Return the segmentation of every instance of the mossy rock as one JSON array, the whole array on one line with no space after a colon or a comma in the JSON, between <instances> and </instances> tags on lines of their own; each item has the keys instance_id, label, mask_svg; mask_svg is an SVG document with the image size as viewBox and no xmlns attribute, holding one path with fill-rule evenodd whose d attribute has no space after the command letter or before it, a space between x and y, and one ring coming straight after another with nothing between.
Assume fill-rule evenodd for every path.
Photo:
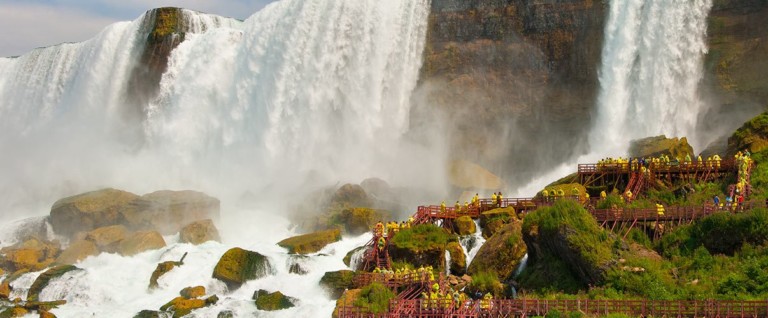
<instances>
[{"instance_id":1,"label":"mossy rock","mask_svg":"<svg viewBox=\"0 0 768 318\"><path fill-rule=\"evenodd\" d=\"M739 151L747 149L752 153L756 153L768 148L768 111L753 118L744 124L734 132L732 136L728 138L727 155L731 156Z\"/></svg>"},{"instance_id":2,"label":"mossy rock","mask_svg":"<svg viewBox=\"0 0 768 318\"><path fill-rule=\"evenodd\" d=\"M155 231L140 231L132 234L120 242L118 247L118 251L121 255L130 256L149 250L159 249L166 246L166 243L161 234Z\"/></svg>"},{"instance_id":3,"label":"mossy rock","mask_svg":"<svg viewBox=\"0 0 768 318\"><path fill-rule=\"evenodd\" d=\"M188 299L197 298L204 296L206 294L206 290L204 286L195 286L193 287L187 287L181 290L179 294L183 297Z\"/></svg>"},{"instance_id":4,"label":"mossy rock","mask_svg":"<svg viewBox=\"0 0 768 318\"><path fill-rule=\"evenodd\" d=\"M156 268L153 272L150 278L149 288L158 288L158 279L167 273L180 264L179 262L171 261L165 261L167 262L162 262L158 264Z\"/></svg>"},{"instance_id":5,"label":"mossy rock","mask_svg":"<svg viewBox=\"0 0 768 318\"><path fill-rule=\"evenodd\" d=\"M339 229L334 229L301 235L285 239L277 243L280 246L288 249L289 253L302 254L308 254L317 252L327 245L341 240L341 233Z\"/></svg>"},{"instance_id":6,"label":"mossy rock","mask_svg":"<svg viewBox=\"0 0 768 318\"><path fill-rule=\"evenodd\" d=\"M392 261L406 262L416 266L431 266L437 269L445 269L444 253L449 242L458 242L458 237L446 230L431 224L422 224L408 229L402 230L390 240L389 250Z\"/></svg>"},{"instance_id":7,"label":"mossy rock","mask_svg":"<svg viewBox=\"0 0 768 318\"><path fill-rule=\"evenodd\" d=\"M10 279L7 278L0 282L0 300L8 300L10 296L12 289L10 285Z\"/></svg>"},{"instance_id":8,"label":"mossy rock","mask_svg":"<svg viewBox=\"0 0 768 318\"><path fill-rule=\"evenodd\" d=\"M559 200L550 207L543 207L526 216L522 228L523 238L528 249L529 259L529 265L550 262L554 260L567 264L571 274L579 280L583 286L591 285L596 286L600 285L605 281L607 273L615 264L610 235L596 223L595 219L581 206L577 203L569 200ZM553 274L543 274L542 277L557 277Z\"/></svg>"},{"instance_id":9,"label":"mossy rock","mask_svg":"<svg viewBox=\"0 0 768 318\"><path fill-rule=\"evenodd\" d=\"M336 305L332 314L332 318L339 318L339 313L340 307L349 307L354 306L355 301L359 298L362 291L361 289L349 289L344 292L336 301Z\"/></svg>"},{"instance_id":10,"label":"mossy rock","mask_svg":"<svg viewBox=\"0 0 768 318\"><path fill-rule=\"evenodd\" d=\"M176 318L182 317L189 314L194 310L207 306L206 300L202 299L187 299L183 297L177 297L160 307L160 311L169 311L173 313L173 317Z\"/></svg>"},{"instance_id":11,"label":"mossy rock","mask_svg":"<svg viewBox=\"0 0 768 318\"><path fill-rule=\"evenodd\" d=\"M668 138L664 135L651 137L634 140L631 141L628 153L630 157L634 158L637 157L658 157L661 155L668 155L671 159L678 158L682 161L687 154L694 158L694 152L692 146L689 145L686 137L678 138ZM565 195L569 195L567 191Z\"/></svg>"},{"instance_id":12,"label":"mossy rock","mask_svg":"<svg viewBox=\"0 0 768 318\"><path fill-rule=\"evenodd\" d=\"M221 241L219 233L212 220L210 219L206 219L191 223L183 227L180 232L180 242L185 243L190 243L194 245L198 245L208 241L215 241L219 242Z\"/></svg>"},{"instance_id":13,"label":"mossy rock","mask_svg":"<svg viewBox=\"0 0 768 318\"><path fill-rule=\"evenodd\" d=\"M229 310L225 310L218 313L217 318L234 318L235 316L233 312Z\"/></svg>"},{"instance_id":14,"label":"mossy rock","mask_svg":"<svg viewBox=\"0 0 768 318\"><path fill-rule=\"evenodd\" d=\"M352 258L354 254L367 249L365 246L361 246L354 249L347 253L343 259L343 263L348 267L352 267Z\"/></svg>"},{"instance_id":15,"label":"mossy rock","mask_svg":"<svg viewBox=\"0 0 768 318\"><path fill-rule=\"evenodd\" d=\"M471 217L465 215L458 218L454 220L455 233L461 236L474 234L476 231L476 225L474 221Z\"/></svg>"},{"instance_id":16,"label":"mossy rock","mask_svg":"<svg viewBox=\"0 0 768 318\"><path fill-rule=\"evenodd\" d=\"M260 278L272 273L272 268L267 258L259 253L238 248L232 248L223 254L219 261L215 266L212 277L221 280L226 283L229 289L233 290L238 288L246 281Z\"/></svg>"},{"instance_id":17,"label":"mossy rock","mask_svg":"<svg viewBox=\"0 0 768 318\"><path fill-rule=\"evenodd\" d=\"M351 207L367 207L372 205L372 200L368 196L364 189L360 185L352 184L345 184L335 191L330 201L332 206L344 208Z\"/></svg>"},{"instance_id":18,"label":"mossy rock","mask_svg":"<svg viewBox=\"0 0 768 318\"><path fill-rule=\"evenodd\" d=\"M347 234L356 236L370 231L377 222L384 219L388 214L371 208L357 207L352 208L346 208L331 217L331 224L340 224Z\"/></svg>"},{"instance_id":19,"label":"mossy rock","mask_svg":"<svg viewBox=\"0 0 768 318\"><path fill-rule=\"evenodd\" d=\"M0 313L0 318L9 318L22 317L26 316L29 312L27 309L20 306L13 306L15 307L8 308L1 312Z\"/></svg>"},{"instance_id":20,"label":"mossy rock","mask_svg":"<svg viewBox=\"0 0 768 318\"><path fill-rule=\"evenodd\" d=\"M297 301L295 298L286 296L279 291L269 293L265 290L259 290L254 293L254 298L256 306L259 310L272 311L281 310L294 307Z\"/></svg>"},{"instance_id":21,"label":"mossy rock","mask_svg":"<svg viewBox=\"0 0 768 318\"><path fill-rule=\"evenodd\" d=\"M60 265L47 270L39 276L37 278L33 283L29 289L27 299L29 301L39 301L39 295L43 290L50 282L50 281L63 275L71 271L79 270L80 269L72 265Z\"/></svg>"},{"instance_id":22,"label":"mossy rock","mask_svg":"<svg viewBox=\"0 0 768 318\"><path fill-rule=\"evenodd\" d=\"M515 209L512 207L506 207L504 208L499 208L483 212L480 216L480 225L482 228L482 234L485 239L489 238L506 224L517 218Z\"/></svg>"},{"instance_id":23,"label":"mossy rock","mask_svg":"<svg viewBox=\"0 0 768 318\"><path fill-rule=\"evenodd\" d=\"M354 286L353 285L354 277L356 276L354 271L348 270L341 270L337 271L326 272L320 280L319 284L327 291L332 299L336 299L341 296L345 289L348 289Z\"/></svg>"},{"instance_id":24,"label":"mossy rock","mask_svg":"<svg viewBox=\"0 0 768 318\"><path fill-rule=\"evenodd\" d=\"M148 310L142 310L133 317L134 318L165 318L167 317L166 313L160 311Z\"/></svg>"},{"instance_id":25,"label":"mossy rock","mask_svg":"<svg viewBox=\"0 0 768 318\"><path fill-rule=\"evenodd\" d=\"M56 316L52 313L48 311L40 311L39 314L39 318L56 318Z\"/></svg>"},{"instance_id":26,"label":"mossy rock","mask_svg":"<svg viewBox=\"0 0 768 318\"><path fill-rule=\"evenodd\" d=\"M483 272L495 272L501 280L511 277L527 250L525 243L522 238L522 222L516 221L505 225L495 234L489 238L479 250L477 254L469 266L467 271L471 275Z\"/></svg>"},{"instance_id":27,"label":"mossy rock","mask_svg":"<svg viewBox=\"0 0 768 318\"><path fill-rule=\"evenodd\" d=\"M99 251L95 243L91 241L83 240L78 240L68 246L58 257L55 261L56 264L74 264L84 259L89 256L98 255Z\"/></svg>"},{"instance_id":28,"label":"mossy rock","mask_svg":"<svg viewBox=\"0 0 768 318\"><path fill-rule=\"evenodd\" d=\"M447 245L446 249L449 253L451 260L450 266L450 270L451 274L459 276L465 274L467 266L466 259L462 246L457 242L452 242Z\"/></svg>"},{"instance_id":29,"label":"mossy rock","mask_svg":"<svg viewBox=\"0 0 768 318\"><path fill-rule=\"evenodd\" d=\"M0 254L5 254L0 259L0 267L3 267L10 271L16 272L20 270L31 271L38 271L50 266L61 251L59 242L57 240L51 241L46 241L35 238L32 238L25 241L0 250Z\"/></svg>"}]
</instances>

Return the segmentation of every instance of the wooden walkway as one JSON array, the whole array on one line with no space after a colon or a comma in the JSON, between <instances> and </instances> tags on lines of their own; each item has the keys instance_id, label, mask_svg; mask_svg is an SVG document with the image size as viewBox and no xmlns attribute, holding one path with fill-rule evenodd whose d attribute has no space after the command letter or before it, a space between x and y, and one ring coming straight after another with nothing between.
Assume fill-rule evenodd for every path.
<instances>
[{"instance_id":1,"label":"wooden walkway","mask_svg":"<svg viewBox=\"0 0 768 318\"><path fill-rule=\"evenodd\" d=\"M451 317L460 318L545 316L555 312L562 314L579 312L587 316L605 316L609 314L622 314L632 317L714 317L721 318L768 317L768 300L753 301L691 300L666 301L660 300L550 300L528 299L496 299L488 301L467 301L462 304L456 304L451 301L424 301L416 299L413 300L391 300L388 313L373 314L357 307L339 307L338 318L394 318L398 317L439 318Z\"/></svg>"}]
</instances>

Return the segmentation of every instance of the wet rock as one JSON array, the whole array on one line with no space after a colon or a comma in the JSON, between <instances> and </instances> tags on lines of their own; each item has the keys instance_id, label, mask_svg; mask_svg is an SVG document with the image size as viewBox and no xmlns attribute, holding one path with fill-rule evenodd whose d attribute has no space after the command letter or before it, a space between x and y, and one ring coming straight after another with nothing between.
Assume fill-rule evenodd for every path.
<instances>
[{"instance_id":1,"label":"wet rock","mask_svg":"<svg viewBox=\"0 0 768 318\"><path fill-rule=\"evenodd\" d=\"M174 261L168 261L159 263L156 268L153 272L150 278L149 288L158 288L158 279L176 267L184 264L183 262L188 253L184 253L182 257L178 262Z\"/></svg>"},{"instance_id":2,"label":"wet rock","mask_svg":"<svg viewBox=\"0 0 768 318\"><path fill-rule=\"evenodd\" d=\"M100 252L93 241L80 240L70 244L58 257L55 261L56 264L74 264L84 259L89 256L96 255Z\"/></svg>"},{"instance_id":3,"label":"wet rock","mask_svg":"<svg viewBox=\"0 0 768 318\"><path fill-rule=\"evenodd\" d=\"M466 258L463 250L461 246L458 242L452 242L447 245L446 249L450 254L451 261L450 266L450 272L455 275L462 275L466 273L467 264L466 263Z\"/></svg>"},{"instance_id":4,"label":"wet rock","mask_svg":"<svg viewBox=\"0 0 768 318\"><path fill-rule=\"evenodd\" d=\"M473 275L482 272L494 272L498 274L498 277L504 279L512 276L520 261L527 251L525 243L522 238L521 227L522 229L522 222L516 221L505 225L495 234L489 238L483 246L479 250L468 269L468 274Z\"/></svg>"},{"instance_id":5,"label":"wet rock","mask_svg":"<svg viewBox=\"0 0 768 318\"><path fill-rule=\"evenodd\" d=\"M129 233L126 227L122 225L115 225L98 228L91 231L86 234L84 239L93 242L100 251L105 252L117 252L120 242L128 237Z\"/></svg>"},{"instance_id":6,"label":"wet rock","mask_svg":"<svg viewBox=\"0 0 768 318\"><path fill-rule=\"evenodd\" d=\"M221 280L225 283L231 291L238 288L246 281L263 277L271 273L272 269L268 259L264 256L256 252L246 250L239 248L232 248L223 254L219 261L215 266L212 277Z\"/></svg>"},{"instance_id":7,"label":"wet rock","mask_svg":"<svg viewBox=\"0 0 768 318\"><path fill-rule=\"evenodd\" d=\"M329 295L332 299L336 299L341 296L345 289L353 288L354 277L356 276L354 271L348 270L340 270L336 271L326 272L320 280L319 284L327 291Z\"/></svg>"},{"instance_id":8,"label":"wet rock","mask_svg":"<svg viewBox=\"0 0 768 318\"><path fill-rule=\"evenodd\" d=\"M9 300L10 292L11 294L12 289L10 285L10 281L8 279L4 279L0 284L0 300Z\"/></svg>"},{"instance_id":9,"label":"wet rock","mask_svg":"<svg viewBox=\"0 0 768 318\"><path fill-rule=\"evenodd\" d=\"M133 317L134 318L167 318L171 316L167 313L159 311L149 310L142 310Z\"/></svg>"},{"instance_id":10,"label":"wet rock","mask_svg":"<svg viewBox=\"0 0 768 318\"><path fill-rule=\"evenodd\" d=\"M487 211L482 213L480 217L480 224L482 228L482 234L486 239L491 237L498 231L506 224L511 222L516 219L515 209L507 207L509 208L500 208Z\"/></svg>"},{"instance_id":11,"label":"wet rock","mask_svg":"<svg viewBox=\"0 0 768 318\"><path fill-rule=\"evenodd\" d=\"M229 310L225 310L218 313L217 318L233 318L235 317L233 312Z\"/></svg>"},{"instance_id":12,"label":"wet rock","mask_svg":"<svg viewBox=\"0 0 768 318\"><path fill-rule=\"evenodd\" d=\"M189 224L182 228L180 234L180 242L185 243L190 243L196 245L198 245L208 241L215 241L220 242L221 240L217 229L210 218L205 220L197 221Z\"/></svg>"},{"instance_id":13,"label":"wet rock","mask_svg":"<svg viewBox=\"0 0 768 318\"><path fill-rule=\"evenodd\" d=\"M295 298L286 296L279 291L276 291L272 293L269 293L265 290L259 290L254 293L253 300L254 298L256 306L259 310L272 311L280 310L289 308L294 307L297 301Z\"/></svg>"},{"instance_id":14,"label":"wet rock","mask_svg":"<svg viewBox=\"0 0 768 318\"><path fill-rule=\"evenodd\" d=\"M341 240L341 234L340 230L337 229L333 230L329 230L306 234L285 239L277 243L280 246L288 249L289 253L306 254L317 252L327 245Z\"/></svg>"},{"instance_id":15,"label":"wet rock","mask_svg":"<svg viewBox=\"0 0 768 318\"><path fill-rule=\"evenodd\" d=\"M454 220L456 234L461 236L474 234L476 231L476 225L471 217L465 215L458 218Z\"/></svg>"},{"instance_id":16,"label":"wet rock","mask_svg":"<svg viewBox=\"0 0 768 318\"><path fill-rule=\"evenodd\" d=\"M458 237L446 230L431 224L425 224L413 227L410 229L402 230L390 240L389 251L392 260L406 262L416 267L423 266L431 266L436 269L445 270L445 256L446 246L452 242L458 242Z\"/></svg>"},{"instance_id":17,"label":"wet rock","mask_svg":"<svg viewBox=\"0 0 768 318\"><path fill-rule=\"evenodd\" d=\"M120 241L118 250L121 255L130 256L149 250L159 249L166 246L166 244L162 236L157 231L140 231L132 234L124 240Z\"/></svg>"},{"instance_id":18,"label":"wet rock","mask_svg":"<svg viewBox=\"0 0 768 318\"><path fill-rule=\"evenodd\" d=\"M658 157L661 155L668 155L672 161L677 157L682 161L686 155L690 155L693 159L694 152L692 147L688 143L686 137L678 138L668 138L664 135L645 138L630 141L630 147L628 152L630 157Z\"/></svg>"},{"instance_id":19,"label":"wet rock","mask_svg":"<svg viewBox=\"0 0 768 318\"><path fill-rule=\"evenodd\" d=\"M113 189L104 189L61 199L54 203L50 215L50 222L53 229L57 234L72 237L79 232L88 232L97 228L115 225L123 225L129 230L156 230L165 234L172 234L177 232L185 225L198 220L217 218L219 214L219 200L199 192L189 191L159 191L142 196L124 191Z\"/></svg>"},{"instance_id":20,"label":"wet rock","mask_svg":"<svg viewBox=\"0 0 768 318\"><path fill-rule=\"evenodd\" d=\"M56 316L48 311L40 311L39 314L39 318L56 318Z\"/></svg>"},{"instance_id":21,"label":"wet rock","mask_svg":"<svg viewBox=\"0 0 768 318\"><path fill-rule=\"evenodd\" d=\"M71 271L79 270L80 269L72 265L60 265L49 269L42 273L33 283L29 289L27 297L28 301L39 301L39 295L45 287L47 287L51 280L60 277L65 274Z\"/></svg>"},{"instance_id":22,"label":"wet rock","mask_svg":"<svg viewBox=\"0 0 768 318\"><path fill-rule=\"evenodd\" d=\"M356 236L370 231L377 222L385 217L386 213L371 208L356 207L352 208L346 208L333 217L333 222L339 223L347 234Z\"/></svg>"},{"instance_id":23,"label":"wet rock","mask_svg":"<svg viewBox=\"0 0 768 318\"><path fill-rule=\"evenodd\" d=\"M354 249L347 253L343 259L343 263L348 267L352 267L354 264L352 264L352 259L354 255L362 250L365 250L366 248L365 246L361 246Z\"/></svg>"},{"instance_id":24,"label":"wet rock","mask_svg":"<svg viewBox=\"0 0 768 318\"><path fill-rule=\"evenodd\" d=\"M181 317L190 314L193 310L205 307L207 302L203 299L187 299L183 297L177 297L160 307L160 311L172 312L174 318Z\"/></svg>"},{"instance_id":25,"label":"wet rock","mask_svg":"<svg viewBox=\"0 0 768 318\"><path fill-rule=\"evenodd\" d=\"M350 184L346 184L337 189L331 198L331 204L340 207L370 207L372 202L365 191L360 185Z\"/></svg>"},{"instance_id":26,"label":"wet rock","mask_svg":"<svg viewBox=\"0 0 768 318\"><path fill-rule=\"evenodd\" d=\"M60 252L60 245L58 241L45 241L35 238L14 245L10 247L3 248L0 252L4 253L4 257L0 260L0 266L6 269L10 272L16 272L21 270L28 271L35 271L40 270L52 264Z\"/></svg>"},{"instance_id":27,"label":"wet rock","mask_svg":"<svg viewBox=\"0 0 768 318\"><path fill-rule=\"evenodd\" d=\"M309 257L302 255L291 255L288 261L288 265L289 273L300 275L306 275L309 271L305 267L304 263Z\"/></svg>"},{"instance_id":28,"label":"wet rock","mask_svg":"<svg viewBox=\"0 0 768 318\"><path fill-rule=\"evenodd\" d=\"M187 287L181 290L180 293L181 296L188 299L194 298L198 298L203 296L207 293L204 286L196 286L194 287Z\"/></svg>"},{"instance_id":29,"label":"wet rock","mask_svg":"<svg viewBox=\"0 0 768 318\"><path fill-rule=\"evenodd\" d=\"M728 138L727 155L732 156L738 152L747 149L752 153L756 153L768 148L768 113L762 113L745 123L734 132L732 136Z\"/></svg>"}]
</instances>

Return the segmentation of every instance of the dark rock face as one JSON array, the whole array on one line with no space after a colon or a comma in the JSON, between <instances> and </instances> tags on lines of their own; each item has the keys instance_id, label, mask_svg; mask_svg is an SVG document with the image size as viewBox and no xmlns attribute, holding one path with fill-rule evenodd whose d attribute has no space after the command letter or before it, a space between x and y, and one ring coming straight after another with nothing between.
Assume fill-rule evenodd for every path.
<instances>
[{"instance_id":1,"label":"dark rock face","mask_svg":"<svg viewBox=\"0 0 768 318\"><path fill-rule=\"evenodd\" d=\"M464 157L490 168L506 159L504 166L546 167L569 155L585 134L598 89L597 70L600 61L606 6L602 1L576 0L536 2L517 0L432 1L421 81L415 93L416 102L411 121L415 127L443 117L452 128L449 137L453 156ZM534 176L536 169L520 169L524 175L516 175L517 179ZM533 141L547 139L548 147L530 147ZM508 171L493 171L503 177ZM530 153L526 156L510 156L517 153ZM457 149L473 149L465 153ZM532 136L525 139L514 136ZM507 132L503 137L498 132Z\"/></svg>"},{"instance_id":2,"label":"dark rock face","mask_svg":"<svg viewBox=\"0 0 768 318\"><path fill-rule=\"evenodd\" d=\"M343 293L345 289L349 289L354 286L353 281L355 276L355 272L350 270L340 270L338 271L326 272L320 280L320 284L329 294L332 299L338 299Z\"/></svg>"},{"instance_id":3,"label":"dark rock face","mask_svg":"<svg viewBox=\"0 0 768 318\"><path fill-rule=\"evenodd\" d=\"M683 161L686 155L690 156L692 160L696 160L694 149L689 145L686 137L680 138L668 138L663 135L659 136L644 138L631 141L629 151L629 157L658 157L661 155L668 155L672 161L673 159L678 158Z\"/></svg>"}]
</instances>

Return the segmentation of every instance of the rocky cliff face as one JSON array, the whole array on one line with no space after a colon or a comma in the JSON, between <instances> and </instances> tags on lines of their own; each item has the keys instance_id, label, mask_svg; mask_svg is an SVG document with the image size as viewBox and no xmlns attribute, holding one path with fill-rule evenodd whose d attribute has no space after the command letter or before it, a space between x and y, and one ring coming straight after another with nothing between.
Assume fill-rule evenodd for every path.
<instances>
[{"instance_id":1,"label":"rocky cliff face","mask_svg":"<svg viewBox=\"0 0 768 318\"><path fill-rule=\"evenodd\" d=\"M421 79L416 93L412 124L418 127L442 119L448 127L452 156L467 158L491 167L516 167L516 173L533 174L535 170L522 171L522 167L547 167L572 154L586 133L598 86L597 77L606 8L604 2L584 0L544 1L500 0L433 0ZM509 156L521 152L531 153L527 156ZM503 175L511 171L495 171Z\"/></svg>"},{"instance_id":2,"label":"rocky cliff face","mask_svg":"<svg viewBox=\"0 0 768 318\"><path fill-rule=\"evenodd\" d=\"M715 0L708 20L708 43L709 49L704 66L706 73L702 89L713 109L703 117L701 131L710 133L714 132L723 135L728 135L741 124L759 113L768 106L768 70L768 23L768 0ZM715 148L721 152L725 150L726 141L723 137Z\"/></svg>"}]
</instances>

